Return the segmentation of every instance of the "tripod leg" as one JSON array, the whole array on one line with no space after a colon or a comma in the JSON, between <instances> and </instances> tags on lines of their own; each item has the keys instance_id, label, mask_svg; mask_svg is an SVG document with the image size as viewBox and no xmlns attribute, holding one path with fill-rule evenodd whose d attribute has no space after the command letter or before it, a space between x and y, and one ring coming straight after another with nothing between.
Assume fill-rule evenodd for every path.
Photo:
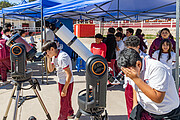
<instances>
[{"instance_id":1,"label":"tripod leg","mask_svg":"<svg viewBox=\"0 0 180 120\"><path fill-rule=\"evenodd\" d=\"M6 120L7 118L8 113L11 105L12 101L13 98L12 98L14 95L15 91L17 87L18 86L14 86L13 91L11 95L11 97L8 104L5 114L3 118L3 120Z\"/></svg>"},{"instance_id":2,"label":"tripod leg","mask_svg":"<svg viewBox=\"0 0 180 120\"><path fill-rule=\"evenodd\" d=\"M82 113L81 113L79 109L76 114L76 118L79 119L80 118Z\"/></svg>"},{"instance_id":3,"label":"tripod leg","mask_svg":"<svg viewBox=\"0 0 180 120\"><path fill-rule=\"evenodd\" d=\"M17 120L17 115L18 109L19 99L21 88L21 83L19 84L17 84L17 90L16 99L14 113L13 120Z\"/></svg>"},{"instance_id":4,"label":"tripod leg","mask_svg":"<svg viewBox=\"0 0 180 120\"><path fill-rule=\"evenodd\" d=\"M50 114L48 112L39 94L37 90L33 88L33 90L36 95L37 96L40 103L48 119L49 120L51 120Z\"/></svg>"}]
</instances>

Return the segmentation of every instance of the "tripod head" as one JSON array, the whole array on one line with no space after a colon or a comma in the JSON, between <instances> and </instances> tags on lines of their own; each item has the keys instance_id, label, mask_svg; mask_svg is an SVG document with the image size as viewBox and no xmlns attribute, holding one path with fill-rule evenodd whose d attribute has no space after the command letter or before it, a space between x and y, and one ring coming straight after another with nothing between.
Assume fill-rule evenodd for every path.
<instances>
[{"instance_id":1,"label":"tripod head","mask_svg":"<svg viewBox=\"0 0 180 120\"><path fill-rule=\"evenodd\" d=\"M18 34L16 34L10 38L11 39L7 41L6 44L7 45L10 47L10 52L11 66L12 74L11 72L12 78L16 81L26 81L30 79L31 79L32 73L32 69L26 67L27 60L32 60L39 59L43 58L46 54L45 52L40 55L37 58L35 55L37 51L36 50L36 49L31 46L17 33Z\"/></svg>"},{"instance_id":2,"label":"tripod head","mask_svg":"<svg viewBox=\"0 0 180 120\"><path fill-rule=\"evenodd\" d=\"M27 69L26 64L26 50L25 46L21 43L17 43L13 45L12 46L10 49L10 55L11 63L11 67L12 73L11 71L12 78L16 81L26 81L30 79L31 79L32 71L32 69Z\"/></svg>"}]
</instances>

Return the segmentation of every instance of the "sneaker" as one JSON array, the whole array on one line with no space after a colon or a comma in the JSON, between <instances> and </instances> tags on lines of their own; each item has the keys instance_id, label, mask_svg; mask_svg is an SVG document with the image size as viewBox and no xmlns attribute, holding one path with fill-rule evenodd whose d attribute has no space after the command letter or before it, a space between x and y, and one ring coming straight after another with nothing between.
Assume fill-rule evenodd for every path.
<instances>
[{"instance_id":1,"label":"sneaker","mask_svg":"<svg viewBox=\"0 0 180 120\"><path fill-rule=\"evenodd\" d=\"M10 83L10 81L3 81L5 82L0 82L0 86L2 86L6 85Z\"/></svg>"},{"instance_id":2,"label":"sneaker","mask_svg":"<svg viewBox=\"0 0 180 120\"><path fill-rule=\"evenodd\" d=\"M75 115L73 114L69 116L68 115L67 119L74 119L75 117Z\"/></svg>"},{"instance_id":3,"label":"sneaker","mask_svg":"<svg viewBox=\"0 0 180 120\"><path fill-rule=\"evenodd\" d=\"M116 85L109 84L108 83L107 88L111 88L115 86Z\"/></svg>"}]
</instances>

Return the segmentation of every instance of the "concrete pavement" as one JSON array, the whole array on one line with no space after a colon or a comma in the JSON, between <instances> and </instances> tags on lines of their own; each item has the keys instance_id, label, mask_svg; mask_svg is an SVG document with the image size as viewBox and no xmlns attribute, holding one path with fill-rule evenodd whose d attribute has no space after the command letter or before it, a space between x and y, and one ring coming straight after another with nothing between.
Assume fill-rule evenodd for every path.
<instances>
[{"instance_id":1,"label":"concrete pavement","mask_svg":"<svg viewBox=\"0 0 180 120\"><path fill-rule=\"evenodd\" d=\"M106 108L108 112L109 118L111 120L127 120L127 113L124 94L124 90L123 90L122 86L119 85L107 91L107 106ZM57 76L52 73L48 76L49 84L50 85L42 84L41 85L41 89L42 89L39 93L47 109L51 116L52 120L57 120L59 113L59 107L60 109L59 100L59 95L57 83ZM34 99L25 101L23 105L18 109L17 120L28 120L29 116L34 116L39 120L46 120L46 117L44 112L37 98ZM76 113L78 109L77 98L78 92L83 89L85 89L85 83L86 85L85 76L85 71L78 72L74 68L73 72L74 76L74 88L72 98L72 103L74 110L75 114ZM14 86L10 84L0 88L0 119L4 118L3 117L10 98L13 87ZM41 83L42 79L41 78L41 62L36 62L34 63L28 62L28 67L33 69L33 74L32 78L37 78L40 83ZM90 44L95 41L94 40L93 38L81 38L83 39L79 39L89 48L90 48ZM8 116L7 120L11 120L13 119L14 107L15 100L13 100L12 103ZM34 95L33 91L31 90L22 90L24 91L20 94L22 95L23 93L23 96L30 95ZM89 120L89 117L85 116L81 116L80 120ZM29 83L25 81L24 86L25 87L29 87ZM40 49L40 46L38 41L38 49ZM8 80L12 79L9 75ZM74 67L75 66L75 62L73 62ZM37 35L37 41L39 40ZM28 42L28 37L27 40Z\"/></svg>"}]
</instances>

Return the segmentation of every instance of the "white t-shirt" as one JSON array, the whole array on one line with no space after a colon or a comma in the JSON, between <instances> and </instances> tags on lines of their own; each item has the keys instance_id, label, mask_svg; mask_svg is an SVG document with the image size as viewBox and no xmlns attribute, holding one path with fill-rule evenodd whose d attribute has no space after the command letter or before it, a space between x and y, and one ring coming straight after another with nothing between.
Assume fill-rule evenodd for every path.
<instances>
[{"instance_id":1,"label":"white t-shirt","mask_svg":"<svg viewBox=\"0 0 180 120\"><path fill-rule=\"evenodd\" d=\"M134 81L125 75L124 79L124 83L123 88L125 89L126 88L128 83L133 87L135 86L135 85ZM139 49L140 53L139 54L141 58L150 58L150 56L149 55L145 53L140 50Z\"/></svg>"},{"instance_id":2,"label":"white t-shirt","mask_svg":"<svg viewBox=\"0 0 180 120\"><path fill-rule=\"evenodd\" d=\"M166 65L167 65L167 67L170 71L170 73L172 73L172 69L176 68L176 63L175 65L176 59L176 54L173 52L171 52L171 57L167 62L168 57L168 53L162 53L160 58L160 62L161 62ZM154 59L158 60L159 52L160 52L158 49L157 52L156 50L152 56Z\"/></svg>"},{"instance_id":3,"label":"white t-shirt","mask_svg":"<svg viewBox=\"0 0 180 120\"><path fill-rule=\"evenodd\" d=\"M53 32L50 28L46 28L46 41L51 40L53 43L55 36ZM43 39L45 39L45 34L43 34Z\"/></svg>"},{"instance_id":4,"label":"white t-shirt","mask_svg":"<svg viewBox=\"0 0 180 120\"><path fill-rule=\"evenodd\" d=\"M121 39L120 41L116 41L117 43L117 45L120 50L118 52L116 49L116 61L119 57L120 53L124 48L124 43Z\"/></svg>"},{"instance_id":5,"label":"white t-shirt","mask_svg":"<svg viewBox=\"0 0 180 120\"><path fill-rule=\"evenodd\" d=\"M144 59L142 59L142 68L140 74L140 78L147 84L152 88L158 91L165 92L165 96L162 102L160 103L156 103L154 102L145 95L136 85L134 86L137 93L137 99L139 104L147 111L153 114L160 115L168 113L179 106L179 99L175 85L175 82L172 76L165 66L160 62L156 60L148 58Z\"/></svg>"},{"instance_id":6,"label":"white t-shirt","mask_svg":"<svg viewBox=\"0 0 180 120\"><path fill-rule=\"evenodd\" d=\"M32 35L30 38L31 43L34 44L34 39Z\"/></svg>"},{"instance_id":7,"label":"white t-shirt","mask_svg":"<svg viewBox=\"0 0 180 120\"><path fill-rule=\"evenodd\" d=\"M127 36L123 38L123 43L128 37Z\"/></svg>"},{"instance_id":8,"label":"white t-shirt","mask_svg":"<svg viewBox=\"0 0 180 120\"><path fill-rule=\"evenodd\" d=\"M72 73L73 74L73 73L72 70L72 65L71 60L68 54L65 52L61 50L60 51L58 55L58 56L55 57L54 55L52 59L52 64L54 64L56 68L57 74L59 81L60 84L65 84L66 80L66 76L67 76L64 69L68 67L69 67ZM73 81L73 76L72 74L72 77L70 83L74 82Z\"/></svg>"},{"instance_id":9,"label":"white t-shirt","mask_svg":"<svg viewBox=\"0 0 180 120\"><path fill-rule=\"evenodd\" d=\"M2 36L3 39L8 40L11 38L7 37L4 33Z\"/></svg>"}]
</instances>

